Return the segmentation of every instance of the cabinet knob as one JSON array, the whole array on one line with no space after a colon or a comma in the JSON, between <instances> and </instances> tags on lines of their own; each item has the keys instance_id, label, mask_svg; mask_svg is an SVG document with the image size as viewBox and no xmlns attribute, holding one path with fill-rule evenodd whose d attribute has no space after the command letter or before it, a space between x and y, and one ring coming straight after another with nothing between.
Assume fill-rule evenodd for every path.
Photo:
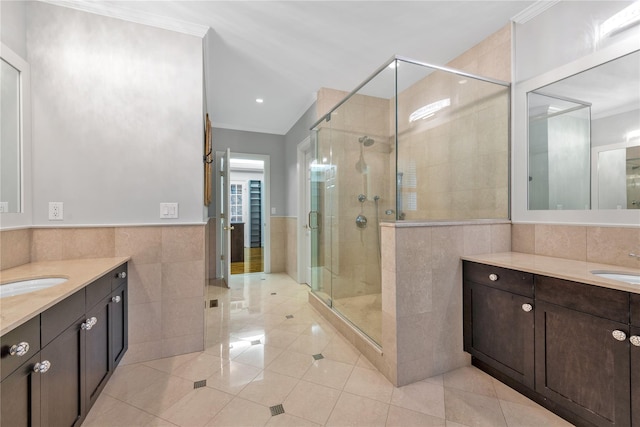
<instances>
[{"instance_id":1,"label":"cabinet knob","mask_svg":"<svg viewBox=\"0 0 640 427\"><path fill-rule=\"evenodd\" d=\"M617 340L619 341L623 341L626 339L626 335L625 332L618 330L614 330L612 333L613 337Z\"/></svg>"},{"instance_id":2,"label":"cabinet knob","mask_svg":"<svg viewBox=\"0 0 640 427\"><path fill-rule=\"evenodd\" d=\"M50 369L51 365L51 364L48 360L44 360L44 361L36 363L34 366L33 371L37 373L45 373Z\"/></svg>"},{"instance_id":3,"label":"cabinet knob","mask_svg":"<svg viewBox=\"0 0 640 427\"><path fill-rule=\"evenodd\" d=\"M123 271L124 272L121 272L116 274L116 278L118 278L123 279L127 277L127 273Z\"/></svg>"},{"instance_id":4,"label":"cabinet knob","mask_svg":"<svg viewBox=\"0 0 640 427\"><path fill-rule=\"evenodd\" d=\"M27 342L20 342L20 343L12 345L9 350L9 354L12 356L24 356L29 350L29 343Z\"/></svg>"},{"instance_id":5,"label":"cabinet knob","mask_svg":"<svg viewBox=\"0 0 640 427\"><path fill-rule=\"evenodd\" d=\"M534 307L530 304L527 303L523 304L522 305L522 310L525 312L531 312L533 308Z\"/></svg>"},{"instance_id":6,"label":"cabinet knob","mask_svg":"<svg viewBox=\"0 0 640 427\"><path fill-rule=\"evenodd\" d=\"M121 297L119 296L116 296L112 297L112 302L117 303L119 303L121 301Z\"/></svg>"},{"instance_id":7,"label":"cabinet knob","mask_svg":"<svg viewBox=\"0 0 640 427\"><path fill-rule=\"evenodd\" d=\"M498 276L498 275L493 273L489 275L489 279L492 281L497 281L499 277Z\"/></svg>"},{"instance_id":8,"label":"cabinet knob","mask_svg":"<svg viewBox=\"0 0 640 427\"><path fill-rule=\"evenodd\" d=\"M91 328L97 324L97 319L96 317L87 318L85 322L81 324L81 329L88 330L86 331L93 329Z\"/></svg>"},{"instance_id":9,"label":"cabinet knob","mask_svg":"<svg viewBox=\"0 0 640 427\"><path fill-rule=\"evenodd\" d=\"M630 341L632 345L639 347L640 347L640 336L634 335L630 337Z\"/></svg>"}]
</instances>

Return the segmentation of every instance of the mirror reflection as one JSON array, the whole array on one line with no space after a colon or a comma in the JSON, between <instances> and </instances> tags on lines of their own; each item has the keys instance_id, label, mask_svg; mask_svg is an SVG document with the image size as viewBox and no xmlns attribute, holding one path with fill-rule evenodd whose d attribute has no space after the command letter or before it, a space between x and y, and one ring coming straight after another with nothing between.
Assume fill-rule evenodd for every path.
<instances>
[{"instance_id":1,"label":"mirror reflection","mask_svg":"<svg viewBox=\"0 0 640 427\"><path fill-rule=\"evenodd\" d=\"M528 206L530 210L640 209L640 93L640 50L527 93L528 111L529 182L528 191Z\"/></svg>"},{"instance_id":2,"label":"mirror reflection","mask_svg":"<svg viewBox=\"0 0 640 427\"><path fill-rule=\"evenodd\" d=\"M0 73L1 88L0 99L0 191L0 213L17 213L21 211L20 197L21 193L21 136L20 71L3 59L0 59L1 66Z\"/></svg>"}]
</instances>

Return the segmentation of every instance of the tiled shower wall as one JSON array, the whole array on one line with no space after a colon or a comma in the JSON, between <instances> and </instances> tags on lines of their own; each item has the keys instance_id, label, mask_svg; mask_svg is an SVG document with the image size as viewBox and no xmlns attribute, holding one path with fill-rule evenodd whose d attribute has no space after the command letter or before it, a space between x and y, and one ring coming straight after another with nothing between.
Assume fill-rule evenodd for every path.
<instances>
[{"instance_id":1,"label":"tiled shower wall","mask_svg":"<svg viewBox=\"0 0 640 427\"><path fill-rule=\"evenodd\" d=\"M2 269L9 268L29 262L121 256L130 256L129 269L129 349L122 363L131 363L202 350L204 346L204 311L203 307L205 279L205 226L196 225L190 226L179 226L115 227L93 228L39 228L4 231L0 233Z\"/></svg>"},{"instance_id":2,"label":"tiled shower wall","mask_svg":"<svg viewBox=\"0 0 640 427\"><path fill-rule=\"evenodd\" d=\"M512 224L512 251L517 252L549 256L596 263L600 263L633 268L640 268L640 259L628 255L632 252L637 254L640 250L640 228L622 227L609 227L566 225L540 224Z\"/></svg>"}]
</instances>

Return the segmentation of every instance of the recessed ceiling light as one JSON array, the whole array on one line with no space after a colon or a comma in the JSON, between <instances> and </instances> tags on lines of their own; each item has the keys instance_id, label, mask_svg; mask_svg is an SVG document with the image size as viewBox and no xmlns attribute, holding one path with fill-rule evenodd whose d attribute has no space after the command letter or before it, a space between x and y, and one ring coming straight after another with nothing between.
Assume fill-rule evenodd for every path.
<instances>
[{"instance_id":1,"label":"recessed ceiling light","mask_svg":"<svg viewBox=\"0 0 640 427\"><path fill-rule=\"evenodd\" d=\"M467 80L465 79L461 79L463 80L459 80L458 83L461 84L466 84L467 82Z\"/></svg>"},{"instance_id":2,"label":"recessed ceiling light","mask_svg":"<svg viewBox=\"0 0 640 427\"><path fill-rule=\"evenodd\" d=\"M265 101L261 98L256 98L256 103L262 103Z\"/></svg>"}]
</instances>

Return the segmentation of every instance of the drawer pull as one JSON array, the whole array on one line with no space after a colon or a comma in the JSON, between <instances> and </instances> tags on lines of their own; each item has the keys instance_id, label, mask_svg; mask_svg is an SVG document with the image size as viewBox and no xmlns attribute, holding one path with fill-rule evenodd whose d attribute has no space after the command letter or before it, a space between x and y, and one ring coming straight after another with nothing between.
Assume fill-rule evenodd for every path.
<instances>
[{"instance_id":1,"label":"drawer pull","mask_svg":"<svg viewBox=\"0 0 640 427\"><path fill-rule=\"evenodd\" d=\"M93 326L95 326L97 323L97 318L95 317L91 317L93 318L86 319L86 321L81 325L81 329L86 330L91 330Z\"/></svg>"},{"instance_id":2,"label":"drawer pull","mask_svg":"<svg viewBox=\"0 0 640 427\"><path fill-rule=\"evenodd\" d=\"M631 344L637 347L640 347L640 336L634 335L630 337L630 340Z\"/></svg>"},{"instance_id":3,"label":"drawer pull","mask_svg":"<svg viewBox=\"0 0 640 427\"><path fill-rule=\"evenodd\" d=\"M29 343L27 342L20 342L20 343L12 345L9 350L9 354L12 356L24 356L29 350Z\"/></svg>"},{"instance_id":4,"label":"drawer pull","mask_svg":"<svg viewBox=\"0 0 640 427\"><path fill-rule=\"evenodd\" d=\"M498 276L498 275L493 273L489 275L489 279L492 281L497 281L499 277Z\"/></svg>"},{"instance_id":5,"label":"drawer pull","mask_svg":"<svg viewBox=\"0 0 640 427\"><path fill-rule=\"evenodd\" d=\"M121 272L116 274L116 278L118 278L123 279L127 277L127 273L123 271L124 272Z\"/></svg>"},{"instance_id":6,"label":"drawer pull","mask_svg":"<svg viewBox=\"0 0 640 427\"><path fill-rule=\"evenodd\" d=\"M50 369L51 365L51 364L48 360L44 360L46 361L39 362L34 365L33 371L37 373L45 373Z\"/></svg>"},{"instance_id":7,"label":"drawer pull","mask_svg":"<svg viewBox=\"0 0 640 427\"><path fill-rule=\"evenodd\" d=\"M121 301L121 297L119 296L116 296L112 297L112 302L117 303L119 303Z\"/></svg>"},{"instance_id":8,"label":"drawer pull","mask_svg":"<svg viewBox=\"0 0 640 427\"><path fill-rule=\"evenodd\" d=\"M624 341L626 338L626 334L622 331L618 330L614 330L612 333L613 337L617 340L620 341Z\"/></svg>"},{"instance_id":9,"label":"drawer pull","mask_svg":"<svg viewBox=\"0 0 640 427\"><path fill-rule=\"evenodd\" d=\"M522 305L522 310L525 312L531 312L533 308L534 307L530 304L527 303L523 304Z\"/></svg>"}]
</instances>

